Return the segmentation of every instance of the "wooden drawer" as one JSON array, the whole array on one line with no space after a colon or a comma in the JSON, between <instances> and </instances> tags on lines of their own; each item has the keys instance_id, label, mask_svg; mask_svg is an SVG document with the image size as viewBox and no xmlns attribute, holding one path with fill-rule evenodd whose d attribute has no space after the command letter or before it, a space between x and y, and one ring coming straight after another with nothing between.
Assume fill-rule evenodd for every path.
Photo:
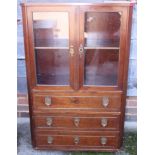
<instances>
[{"instance_id":1,"label":"wooden drawer","mask_svg":"<svg viewBox=\"0 0 155 155\"><path fill-rule=\"evenodd\" d=\"M116 116L111 115L113 116L105 116L101 117L93 116L89 117L75 116L77 117L71 116L37 116L33 117L34 123L35 123L35 127L40 128L50 128L48 129L55 128L73 128L78 130L79 129L85 129L90 130L94 129L103 130L118 130L119 128L119 122L120 116L114 115Z\"/></svg>"},{"instance_id":2,"label":"wooden drawer","mask_svg":"<svg viewBox=\"0 0 155 155\"><path fill-rule=\"evenodd\" d=\"M52 148L59 147L64 148L62 147L68 148L68 150L72 149L81 148L89 148L87 149L94 148L107 148L107 149L117 148L118 144L118 141L119 137L118 133L110 132L105 133L103 132L85 132L67 131L65 134L65 131L62 131L61 134L56 131L58 133L53 133L53 131L47 132L49 131L46 131L42 134L36 134L36 146L39 147L47 147Z\"/></svg>"},{"instance_id":3,"label":"wooden drawer","mask_svg":"<svg viewBox=\"0 0 155 155\"><path fill-rule=\"evenodd\" d=\"M33 106L35 111L39 110L43 111L44 110L50 110L50 112L53 108L53 110L60 109L80 109L84 110L85 109L89 110L99 109L105 111L120 111L121 103L121 95L120 95L104 96L59 96L41 95L35 94L33 98Z\"/></svg>"}]
</instances>

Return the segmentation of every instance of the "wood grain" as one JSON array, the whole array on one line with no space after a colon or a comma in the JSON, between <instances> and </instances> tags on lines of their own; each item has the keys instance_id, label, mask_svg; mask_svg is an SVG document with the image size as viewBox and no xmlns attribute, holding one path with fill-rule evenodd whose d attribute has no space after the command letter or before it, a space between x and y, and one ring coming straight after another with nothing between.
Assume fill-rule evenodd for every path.
<instances>
[{"instance_id":1,"label":"wood grain","mask_svg":"<svg viewBox=\"0 0 155 155\"><path fill-rule=\"evenodd\" d=\"M127 82L129 51L129 46L131 23L131 19L133 3L128 2L124 3L116 3L111 2L94 4L95 3L31 3L22 3L23 23L24 33L27 75L29 98L29 105L31 125L31 130L32 144L34 148L39 149L73 150L76 151L82 150L101 151L115 151L121 147L123 133L125 106L125 102ZM52 62L45 61L45 63L41 62L37 67L35 51L36 49L34 40L33 19L33 12L53 12L67 12L69 16L69 47L65 48L68 53L68 60L69 76L67 85L51 85L51 83L38 83L37 76L37 72L36 68L39 67L40 73L50 73L56 63L56 67L62 64L58 61L54 63L53 56L45 54L47 59L50 58ZM111 33L107 35L107 42L106 48L101 47L100 52L104 50L116 51L111 55L109 53L102 56L99 53L99 63L95 63L100 69L101 64L109 59L111 61L118 61L117 74L117 81L112 85L84 85L85 71L85 53L80 54L79 48L85 45L85 15L87 12L91 12L90 17L94 14L96 19L98 19L98 13L111 13L113 21L109 23L103 23L99 20L91 26L87 27L88 32L92 33L94 29L99 34L103 27L106 34L107 33ZM101 124L101 120L106 118L108 122L105 128ZM118 38L113 36L113 31L117 30L120 27ZM53 137L53 144L47 144L47 137ZM47 118L52 118L52 125L47 127ZM107 138L107 144L101 144L101 138L103 137ZM51 104L47 105L45 103L45 98L51 99ZM42 35L40 39L46 39L46 35L40 30ZM90 63L93 53L87 58L87 63ZM100 71L100 75L104 72L111 72L106 67L105 71ZM91 49L87 46L87 51L96 51L96 49ZM79 137L79 143L75 142L75 137ZM73 55L69 53L71 47L74 52ZM106 37L105 35L102 40L96 43L102 43ZM103 20L108 20L109 16L104 16ZM102 104L108 102L107 108ZM120 21L115 21L120 15ZM65 77L63 76L59 78L63 81ZM45 49L48 50L56 51L56 49ZM75 120L79 119L78 126ZM38 50L43 50L44 46L40 49L37 47ZM39 56L40 61L44 56ZM111 39L114 41L109 45L111 43ZM59 49L61 51L63 47ZM114 26L109 25L110 23ZM46 34L49 33L45 31Z\"/></svg>"}]
</instances>

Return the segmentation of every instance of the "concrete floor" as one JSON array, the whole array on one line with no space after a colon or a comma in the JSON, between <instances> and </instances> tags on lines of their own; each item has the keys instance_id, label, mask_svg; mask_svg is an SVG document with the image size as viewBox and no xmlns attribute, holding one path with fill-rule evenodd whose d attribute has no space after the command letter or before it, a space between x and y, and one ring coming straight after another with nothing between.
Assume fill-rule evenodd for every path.
<instances>
[{"instance_id":1,"label":"concrete floor","mask_svg":"<svg viewBox=\"0 0 155 155\"><path fill-rule=\"evenodd\" d=\"M34 150L32 147L31 143L30 132L29 119L27 118L18 118L17 125L17 130L18 128L17 135L18 135L17 139L18 145L17 143L18 148L17 146L18 151L18 155L74 155L78 153L70 152L53 151L44 151ZM119 152L113 153L99 153L99 155L129 155L133 155L125 152L126 151L120 150ZM127 124L125 125L129 127L125 129L128 130L134 130L132 131L136 130L135 127L136 126L132 124L132 125ZM82 152L77 155L86 155L87 153ZM95 155L98 155L98 153L95 153ZM90 154L89 152L88 154Z\"/></svg>"}]
</instances>

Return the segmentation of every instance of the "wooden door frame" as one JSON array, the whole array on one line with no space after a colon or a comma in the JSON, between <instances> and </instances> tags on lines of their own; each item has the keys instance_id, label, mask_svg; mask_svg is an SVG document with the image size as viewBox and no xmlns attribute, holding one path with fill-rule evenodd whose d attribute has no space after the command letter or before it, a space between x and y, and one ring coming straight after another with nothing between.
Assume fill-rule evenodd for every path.
<instances>
[{"instance_id":1,"label":"wooden door frame","mask_svg":"<svg viewBox=\"0 0 155 155\"><path fill-rule=\"evenodd\" d=\"M29 76L31 88L38 90L45 90L43 89L52 90L73 90L75 86L76 88L75 81L76 81L75 78L77 73L75 67L76 65L77 67L76 54L77 49L76 38L76 33L77 33L74 29L76 24L75 23L75 7L73 6L66 6L68 5L62 6L58 5L55 5L51 6L28 6L27 9L27 17L28 35L28 42L29 50L26 51L27 55L28 55L27 60L27 62L30 66L29 70L30 72ZM36 73L35 53L34 46L33 26L33 18L32 13L35 12L68 12L69 18L69 50L71 45L75 46L74 47L74 52L75 50L74 56L71 57L70 52L69 55L69 68L70 78L69 85L65 86L61 85L43 85L37 84Z\"/></svg>"},{"instance_id":2,"label":"wooden door frame","mask_svg":"<svg viewBox=\"0 0 155 155\"><path fill-rule=\"evenodd\" d=\"M85 12L118 12L121 14L121 18L120 35L120 43L119 58L118 75L118 81L116 86L90 86L92 85L84 86L83 80L84 78L84 53L82 56L79 61L80 61L80 65L79 69L80 79L79 78L81 88L79 89L84 90L122 90L123 87L124 65L123 65L125 61L128 61L125 58L126 49L126 45L125 41L127 37L127 34L126 36L128 29L126 20L128 17L128 7L112 6L114 7L106 6L99 6L92 5L88 6L80 6L80 43L78 43L84 45L84 18Z\"/></svg>"}]
</instances>

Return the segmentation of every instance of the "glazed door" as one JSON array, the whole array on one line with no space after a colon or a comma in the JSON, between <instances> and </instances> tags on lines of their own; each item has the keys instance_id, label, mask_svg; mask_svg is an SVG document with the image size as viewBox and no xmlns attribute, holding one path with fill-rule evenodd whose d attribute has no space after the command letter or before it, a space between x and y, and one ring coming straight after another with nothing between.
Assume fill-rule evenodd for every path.
<instances>
[{"instance_id":1,"label":"glazed door","mask_svg":"<svg viewBox=\"0 0 155 155\"><path fill-rule=\"evenodd\" d=\"M64 88L74 88L75 67L76 63L75 58L76 51L75 36L76 36L74 28L75 21L74 14L74 7L70 7L64 6L65 7L57 6L53 6L51 7L39 7L41 8L35 7L29 8L29 33L31 36L30 47L31 55L33 59L31 63L33 62L33 66L32 73L34 80L34 85L42 87L45 86L55 87L59 87L59 89Z\"/></svg>"},{"instance_id":2,"label":"glazed door","mask_svg":"<svg viewBox=\"0 0 155 155\"><path fill-rule=\"evenodd\" d=\"M89 7L80 7L81 16L80 29L80 43L79 47L80 57L80 74L82 75L80 79L81 86L85 87L94 88L98 88L103 89L105 88L116 89L121 86L121 80L123 72L123 66L121 65L123 54L123 38L126 36L123 36L123 29L125 26L124 18L126 13L125 9L112 7L114 8L106 7L99 7L91 6Z\"/></svg>"}]
</instances>

